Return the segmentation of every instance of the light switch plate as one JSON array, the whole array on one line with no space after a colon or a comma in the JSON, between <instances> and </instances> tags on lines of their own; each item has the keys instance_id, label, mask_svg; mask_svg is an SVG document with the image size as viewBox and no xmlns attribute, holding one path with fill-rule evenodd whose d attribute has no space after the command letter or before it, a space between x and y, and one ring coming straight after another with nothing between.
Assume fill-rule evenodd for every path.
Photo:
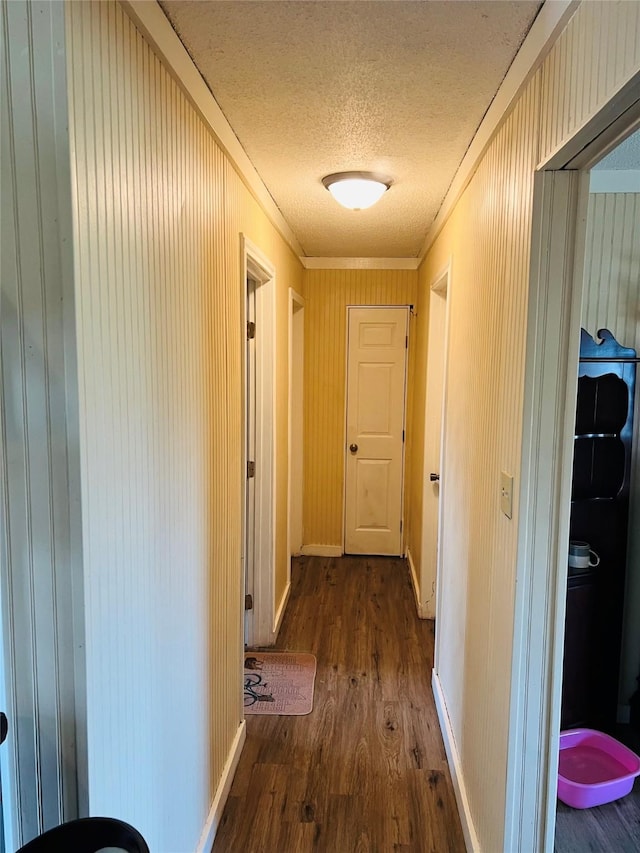
<instances>
[{"instance_id":1,"label":"light switch plate","mask_svg":"<svg viewBox=\"0 0 640 853\"><path fill-rule=\"evenodd\" d=\"M510 519L512 518L513 505L513 476L503 471L501 474L501 510L506 517Z\"/></svg>"}]
</instances>

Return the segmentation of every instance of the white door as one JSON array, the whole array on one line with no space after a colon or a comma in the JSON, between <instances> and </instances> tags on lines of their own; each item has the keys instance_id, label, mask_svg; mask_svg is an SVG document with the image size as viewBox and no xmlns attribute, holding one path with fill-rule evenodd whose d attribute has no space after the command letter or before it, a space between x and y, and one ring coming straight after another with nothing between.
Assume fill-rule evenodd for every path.
<instances>
[{"instance_id":1,"label":"white door","mask_svg":"<svg viewBox=\"0 0 640 853\"><path fill-rule=\"evenodd\" d=\"M358 554L400 555L402 551L402 523L405 399L408 334L408 307L364 307L348 309L347 407L345 478L345 553Z\"/></svg>"},{"instance_id":2,"label":"white door","mask_svg":"<svg viewBox=\"0 0 640 853\"><path fill-rule=\"evenodd\" d=\"M424 468L423 491L423 515L420 576L420 600L422 616L426 618L436 618L436 582L438 555L438 539L440 500L440 473L445 371L446 319L448 272L432 286L430 294L427 368L425 406Z\"/></svg>"}]
</instances>

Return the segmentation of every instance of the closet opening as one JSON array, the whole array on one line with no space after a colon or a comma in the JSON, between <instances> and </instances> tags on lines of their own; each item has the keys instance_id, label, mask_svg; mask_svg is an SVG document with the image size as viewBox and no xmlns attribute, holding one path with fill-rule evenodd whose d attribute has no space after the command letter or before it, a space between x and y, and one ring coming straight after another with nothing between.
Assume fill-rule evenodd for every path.
<instances>
[{"instance_id":1,"label":"closet opening","mask_svg":"<svg viewBox=\"0 0 640 853\"><path fill-rule=\"evenodd\" d=\"M592 807L617 793L607 780L626 773L624 766L616 770L610 741L597 742L591 734L571 735L567 733L586 730L604 733L640 755L640 410L637 380L640 344L640 131L635 131L590 170L582 277L581 325L575 402L575 419L570 497L560 721L559 781L561 786L556 812L555 850L559 853L596 847L603 852L635 849L640 842L640 781L629 780L630 793ZM598 775L589 755L611 765ZM578 759L585 765L578 771L574 766Z\"/></svg>"}]
</instances>

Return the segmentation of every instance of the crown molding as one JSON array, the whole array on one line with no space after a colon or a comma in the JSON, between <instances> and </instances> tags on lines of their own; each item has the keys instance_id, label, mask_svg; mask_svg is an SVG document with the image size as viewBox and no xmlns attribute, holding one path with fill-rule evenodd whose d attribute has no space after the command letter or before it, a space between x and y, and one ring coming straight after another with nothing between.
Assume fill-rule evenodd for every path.
<instances>
[{"instance_id":1,"label":"crown molding","mask_svg":"<svg viewBox=\"0 0 640 853\"><path fill-rule=\"evenodd\" d=\"M120 4L205 122L249 191L259 204L270 221L298 257L304 251L243 148L197 68L156 0L120 0Z\"/></svg>"},{"instance_id":2,"label":"crown molding","mask_svg":"<svg viewBox=\"0 0 640 853\"><path fill-rule=\"evenodd\" d=\"M409 258L361 258L339 257L335 258L327 257L308 257L300 256L300 260L305 269L325 269L386 270L417 270L421 260L417 257Z\"/></svg>"}]
</instances>

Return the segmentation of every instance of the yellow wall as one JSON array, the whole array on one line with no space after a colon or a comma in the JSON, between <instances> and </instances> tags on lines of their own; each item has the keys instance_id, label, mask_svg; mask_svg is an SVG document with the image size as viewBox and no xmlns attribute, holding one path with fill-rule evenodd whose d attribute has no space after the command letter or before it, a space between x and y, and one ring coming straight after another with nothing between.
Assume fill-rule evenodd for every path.
<instances>
[{"instance_id":1,"label":"yellow wall","mask_svg":"<svg viewBox=\"0 0 640 853\"><path fill-rule=\"evenodd\" d=\"M74 2L66 6L74 207L86 628L89 805L92 813L114 814L138 826L154 850L195 850L242 717L240 682L242 643L242 439L243 429L241 357L245 338L241 320L243 293L240 241L242 231L276 267L276 446L276 602L284 591L287 567L287 361L288 287L302 288L300 263L266 218L188 100L116 2Z\"/></svg>"},{"instance_id":2,"label":"yellow wall","mask_svg":"<svg viewBox=\"0 0 640 853\"><path fill-rule=\"evenodd\" d=\"M559 148L611 98L618 88L640 69L640 43L627 37L640 23L638 4L582 3L493 138L474 175L427 254L420 275L419 315L428 296L425 289L451 257L449 373L443 477L443 572L438 579L441 613L436 667L469 804L469 816L483 850L503 850L510 701L519 482L524 384L525 348L534 173L539 163ZM500 512L500 471L516 474L513 521ZM416 404L413 421L414 437L420 437L424 410ZM412 542L420 537L417 505L411 528ZM421 359L426 359L427 343L420 337L416 344ZM417 382L424 374L424 363L415 365ZM487 767L491 767L491 784L487 785Z\"/></svg>"},{"instance_id":3,"label":"yellow wall","mask_svg":"<svg viewBox=\"0 0 640 853\"><path fill-rule=\"evenodd\" d=\"M304 270L305 318L305 337L304 504L303 539L305 546L325 546L343 548L343 509L346 323L348 305L403 305L415 303L417 272L408 270ZM407 404L411 406L411 390Z\"/></svg>"}]
</instances>

